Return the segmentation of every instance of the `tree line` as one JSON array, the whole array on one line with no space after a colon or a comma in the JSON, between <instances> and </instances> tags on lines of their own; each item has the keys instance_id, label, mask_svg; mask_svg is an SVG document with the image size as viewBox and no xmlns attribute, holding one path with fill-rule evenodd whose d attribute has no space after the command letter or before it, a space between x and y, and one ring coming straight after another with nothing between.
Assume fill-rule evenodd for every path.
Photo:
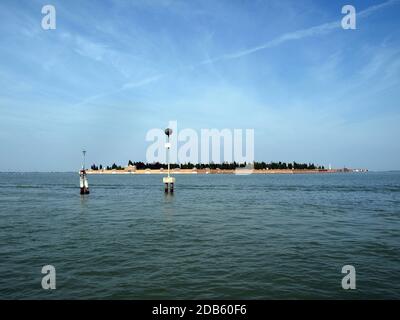
<instances>
[{"instance_id":1,"label":"tree line","mask_svg":"<svg viewBox=\"0 0 400 320\"><path fill-rule=\"evenodd\" d=\"M291 163L281 162L268 162L270 163L264 162L253 162L254 169L259 170L265 169L266 170L282 170L286 169L293 170L291 169L300 170L325 170L325 166L318 166L313 163L299 163L295 162ZM194 164L190 163L180 164L174 163L170 164L170 168L173 169L179 168L182 169L203 169L210 168L208 169L234 170L237 168L244 168L247 166L247 162L241 163L234 162L230 163L226 162L218 164L214 163L204 164ZM168 165L163 163L155 162L157 163L134 162L133 163L130 159L127 167L131 167L135 166L137 170L150 169L158 170L162 168L167 170ZM92 170L103 170L103 168L107 170L123 170L126 168L114 163L110 166L103 167L101 163L98 167L95 163L91 167Z\"/></svg>"}]
</instances>

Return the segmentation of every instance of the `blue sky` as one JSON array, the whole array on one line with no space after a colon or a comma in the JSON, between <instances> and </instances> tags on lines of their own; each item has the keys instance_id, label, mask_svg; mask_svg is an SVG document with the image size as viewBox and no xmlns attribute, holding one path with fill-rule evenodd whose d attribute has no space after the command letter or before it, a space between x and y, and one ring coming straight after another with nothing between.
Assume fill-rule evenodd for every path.
<instances>
[{"instance_id":1,"label":"blue sky","mask_svg":"<svg viewBox=\"0 0 400 320\"><path fill-rule=\"evenodd\" d=\"M66 171L79 169L82 146L88 150L88 161L108 165L113 163L126 164L128 160L145 160L145 153L149 143L145 141L146 132L153 128L163 128L171 120L178 120L178 128L218 128L255 128L255 160L312 162L337 167L366 167L373 170L400 169L400 111L400 1L382 0L342 1L260 1L226 0L194 1L150 0L68 1L2 0L0 4L0 171ZM341 9L344 4L353 4L358 12L356 30L340 29ZM41 27L41 7L47 4L55 5L57 15L57 29L45 31Z\"/></svg>"}]
</instances>

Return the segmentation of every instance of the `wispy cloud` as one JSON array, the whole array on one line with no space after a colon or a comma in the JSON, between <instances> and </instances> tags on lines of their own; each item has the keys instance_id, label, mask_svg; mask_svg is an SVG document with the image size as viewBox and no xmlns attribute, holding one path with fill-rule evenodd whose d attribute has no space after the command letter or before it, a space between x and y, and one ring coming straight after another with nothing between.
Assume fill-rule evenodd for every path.
<instances>
[{"instance_id":1,"label":"wispy cloud","mask_svg":"<svg viewBox=\"0 0 400 320\"><path fill-rule=\"evenodd\" d=\"M242 50L232 53L223 55L219 57L204 60L200 63L201 65L213 63L220 61L240 58L254 53L263 50L270 48L276 47L284 43L289 41L298 40L310 37L323 35L341 27L341 20L325 23L320 25L287 33L284 34L261 45ZM362 18L367 17L379 10L386 8L395 4L399 3L399 0L390 0L383 3L369 7L359 12L357 15L358 18Z\"/></svg>"},{"instance_id":2,"label":"wispy cloud","mask_svg":"<svg viewBox=\"0 0 400 320\"><path fill-rule=\"evenodd\" d=\"M399 0L389 0L385 2L383 2L383 3L371 6L368 8L358 13L357 16L360 18L366 17L381 9L391 6L400 2Z\"/></svg>"},{"instance_id":3,"label":"wispy cloud","mask_svg":"<svg viewBox=\"0 0 400 320\"><path fill-rule=\"evenodd\" d=\"M337 29L341 28L341 20L337 20L308 28L295 31L283 34L276 38L254 47L249 48L215 57L210 57L196 64L179 69L182 70L192 70L202 65L214 64L221 61L237 59L269 48L273 48L288 42L327 34ZM128 82L118 89L92 96L81 101L76 106L89 103L101 98L119 93L125 90L137 88L152 84L168 75L160 73L137 80ZM105 53L109 48L78 39L78 53L99 61L103 59ZM400 0L389 0L385 2L377 5L371 6L357 13L357 18L365 18L380 10L399 3Z\"/></svg>"},{"instance_id":4,"label":"wispy cloud","mask_svg":"<svg viewBox=\"0 0 400 320\"><path fill-rule=\"evenodd\" d=\"M95 43L83 38L84 37L77 36L76 39L76 45L75 52L84 57L90 58L97 61L102 61L107 51L107 46L100 44Z\"/></svg>"},{"instance_id":5,"label":"wispy cloud","mask_svg":"<svg viewBox=\"0 0 400 320\"><path fill-rule=\"evenodd\" d=\"M140 87L150 84L159 80L164 77L164 74L159 74L157 75L148 77L135 82L131 82L125 83L119 91Z\"/></svg>"},{"instance_id":6,"label":"wispy cloud","mask_svg":"<svg viewBox=\"0 0 400 320\"><path fill-rule=\"evenodd\" d=\"M74 107L77 107L82 106L95 101L101 98L102 98L114 95L122 92L126 90L137 88L148 85L155 82L160 80L165 75L161 74L142 79L138 81L128 82L123 85L119 88L111 91L95 95L92 96L84 99L74 105Z\"/></svg>"}]
</instances>

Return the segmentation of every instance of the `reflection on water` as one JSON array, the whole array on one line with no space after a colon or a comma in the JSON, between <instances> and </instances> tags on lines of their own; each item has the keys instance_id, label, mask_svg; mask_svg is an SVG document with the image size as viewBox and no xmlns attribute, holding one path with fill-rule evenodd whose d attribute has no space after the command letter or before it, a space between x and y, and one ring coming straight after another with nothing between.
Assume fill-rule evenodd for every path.
<instances>
[{"instance_id":1,"label":"reflection on water","mask_svg":"<svg viewBox=\"0 0 400 320\"><path fill-rule=\"evenodd\" d=\"M175 193L169 193L164 192L164 205L161 207L163 215L168 219L172 219L170 218L173 217L175 209L174 207Z\"/></svg>"},{"instance_id":2,"label":"reflection on water","mask_svg":"<svg viewBox=\"0 0 400 320\"><path fill-rule=\"evenodd\" d=\"M89 196L90 195L80 195L80 200L81 208L83 209L82 212L83 210L88 208Z\"/></svg>"}]
</instances>

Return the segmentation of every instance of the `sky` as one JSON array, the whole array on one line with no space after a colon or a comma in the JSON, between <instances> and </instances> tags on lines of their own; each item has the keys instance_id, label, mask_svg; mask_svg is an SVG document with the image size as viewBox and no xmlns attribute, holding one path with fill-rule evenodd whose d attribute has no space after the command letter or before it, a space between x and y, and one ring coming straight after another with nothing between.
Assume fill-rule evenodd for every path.
<instances>
[{"instance_id":1,"label":"sky","mask_svg":"<svg viewBox=\"0 0 400 320\"><path fill-rule=\"evenodd\" d=\"M106 165L114 163L126 165L128 160L145 161L149 142L144 139L149 129L166 127L169 121L178 121L178 129L254 129L256 161L312 162L337 168L348 167L376 170L400 170L400 0L329 1L321 0L264 0L136 0L45 0L1 0L0 8L0 171L77 171L81 164L81 149L87 149L87 162ZM342 7L350 3L357 9L356 30L341 29ZM56 8L56 30L43 30L41 9L49 3Z\"/></svg>"}]
</instances>

